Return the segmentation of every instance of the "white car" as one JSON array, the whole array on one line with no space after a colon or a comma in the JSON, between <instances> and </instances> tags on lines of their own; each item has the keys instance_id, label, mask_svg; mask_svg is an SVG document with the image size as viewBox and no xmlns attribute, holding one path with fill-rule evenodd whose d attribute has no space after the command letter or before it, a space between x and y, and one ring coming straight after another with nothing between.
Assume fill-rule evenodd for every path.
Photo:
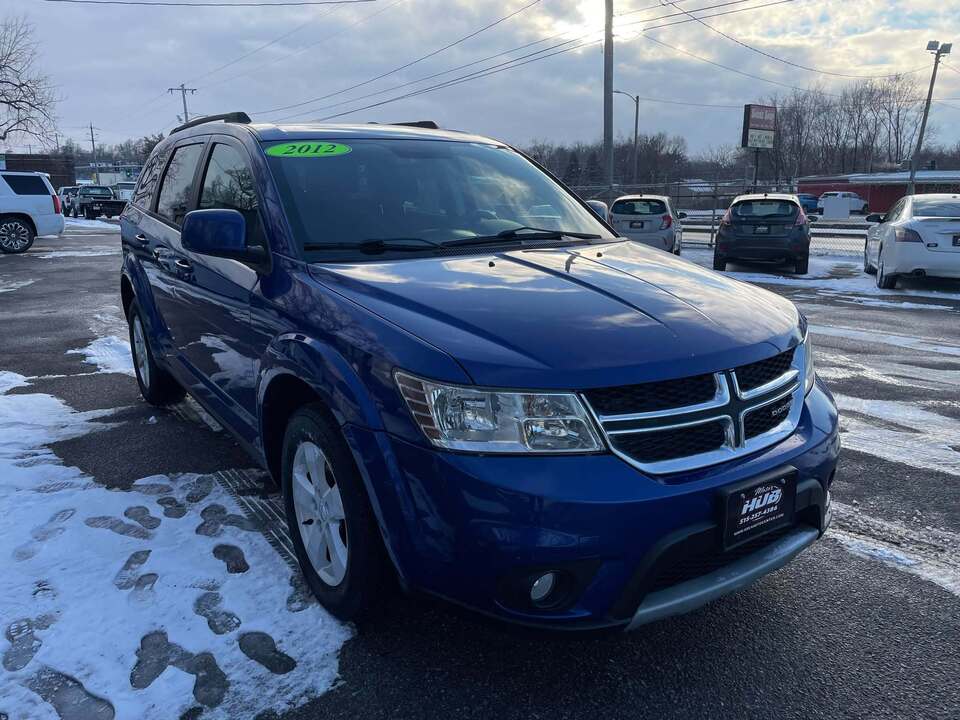
<instances>
[{"instance_id":1,"label":"white car","mask_svg":"<svg viewBox=\"0 0 960 720\"><path fill-rule=\"evenodd\" d=\"M58 235L64 231L65 223L60 200L45 174L36 172L22 172L0 171L0 251L7 253L22 253L29 249L37 235Z\"/></svg>"},{"instance_id":2,"label":"white car","mask_svg":"<svg viewBox=\"0 0 960 720\"><path fill-rule=\"evenodd\" d=\"M876 275L876 286L886 289L895 288L899 276L906 275L960 278L960 194L923 194L902 197L884 217L878 214L868 216L867 220L876 224L869 228L864 251L864 271Z\"/></svg>"},{"instance_id":3,"label":"white car","mask_svg":"<svg viewBox=\"0 0 960 720\"><path fill-rule=\"evenodd\" d=\"M818 210L822 215L824 207L824 199L830 197L835 197L847 200L850 214L860 213L866 215L869 211L869 204L855 192L842 191L834 192L824 192L820 197L818 203Z\"/></svg>"},{"instance_id":4,"label":"white car","mask_svg":"<svg viewBox=\"0 0 960 720\"><path fill-rule=\"evenodd\" d=\"M682 245L682 228L680 220L686 217L685 213L674 211L669 196L649 195L625 195L615 200L609 211L609 223L621 236L677 255L681 255Z\"/></svg>"}]
</instances>

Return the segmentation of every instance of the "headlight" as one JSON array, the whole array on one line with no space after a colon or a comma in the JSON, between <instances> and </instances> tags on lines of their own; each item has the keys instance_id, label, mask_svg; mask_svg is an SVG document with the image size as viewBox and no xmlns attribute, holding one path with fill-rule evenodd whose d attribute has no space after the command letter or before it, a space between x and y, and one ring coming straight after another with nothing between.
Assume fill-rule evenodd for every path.
<instances>
[{"instance_id":1,"label":"headlight","mask_svg":"<svg viewBox=\"0 0 960 720\"><path fill-rule=\"evenodd\" d=\"M569 393L530 393L481 390L472 387L442 384L417 378L397 371L395 380L416 422L434 445L447 449L478 452L535 453L593 452L602 450L603 446L591 421L577 396Z\"/></svg>"},{"instance_id":2,"label":"headlight","mask_svg":"<svg viewBox=\"0 0 960 720\"><path fill-rule=\"evenodd\" d=\"M803 345L804 379L804 383L805 395L810 393L814 386L816 377L814 363L812 347L812 341L808 330L804 338Z\"/></svg>"}]
</instances>

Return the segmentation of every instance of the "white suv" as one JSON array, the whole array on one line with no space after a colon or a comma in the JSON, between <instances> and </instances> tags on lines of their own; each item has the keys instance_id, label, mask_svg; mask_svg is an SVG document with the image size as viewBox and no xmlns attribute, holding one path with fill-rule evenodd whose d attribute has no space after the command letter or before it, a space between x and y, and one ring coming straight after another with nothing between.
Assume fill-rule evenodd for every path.
<instances>
[{"instance_id":1,"label":"white suv","mask_svg":"<svg viewBox=\"0 0 960 720\"><path fill-rule=\"evenodd\" d=\"M833 191L823 193L820 197L818 203L818 212L823 213L824 205L824 199L830 197L842 198L847 201L850 214L860 213L866 215L869 211L869 204L856 193L845 191Z\"/></svg>"},{"instance_id":2,"label":"white suv","mask_svg":"<svg viewBox=\"0 0 960 720\"><path fill-rule=\"evenodd\" d=\"M34 172L18 172L0 171L0 251L7 253L22 253L29 249L37 235L58 235L64 231L65 223L60 200L45 174Z\"/></svg>"}]
</instances>

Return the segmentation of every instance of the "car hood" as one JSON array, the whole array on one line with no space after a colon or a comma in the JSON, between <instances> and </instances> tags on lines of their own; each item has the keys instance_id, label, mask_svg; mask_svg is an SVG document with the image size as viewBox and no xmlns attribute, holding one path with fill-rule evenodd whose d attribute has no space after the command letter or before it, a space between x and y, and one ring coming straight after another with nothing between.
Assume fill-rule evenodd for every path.
<instances>
[{"instance_id":1,"label":"car hood","mask_svg":"<svg viewBox=\"0 0 960 720\"><path fill-rule=\"evenodd\" d=\"M798 310L791 302L755 286L732 279L666 253L626 241L608 244L345 264L314 264L310 272L319 282L454 357L477 384L496 387L581 389L674 378L724 369L772 356L800 341Z\"/></svg>"}]
</instances>

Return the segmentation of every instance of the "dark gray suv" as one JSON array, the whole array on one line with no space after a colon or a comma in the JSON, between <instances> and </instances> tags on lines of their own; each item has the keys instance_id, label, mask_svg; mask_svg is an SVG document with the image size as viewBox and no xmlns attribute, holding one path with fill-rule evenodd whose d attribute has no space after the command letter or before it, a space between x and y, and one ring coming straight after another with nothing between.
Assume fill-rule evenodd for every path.
<instances>
[{"instance_id":1,"label":"dark gray suv","mask_svg":"<svg viewBox=\"0 0 960 720\"><path fill-rule=\"evenodd\" d=\"M769 193L737 196L723 218L718 233L714 253L713 270L725 270L728 261L735 260L781 261L793 265L797 274L806 274L808 270L810 239L810 220L804 211L796 195Z\"/></svg>"}]
</instances>

